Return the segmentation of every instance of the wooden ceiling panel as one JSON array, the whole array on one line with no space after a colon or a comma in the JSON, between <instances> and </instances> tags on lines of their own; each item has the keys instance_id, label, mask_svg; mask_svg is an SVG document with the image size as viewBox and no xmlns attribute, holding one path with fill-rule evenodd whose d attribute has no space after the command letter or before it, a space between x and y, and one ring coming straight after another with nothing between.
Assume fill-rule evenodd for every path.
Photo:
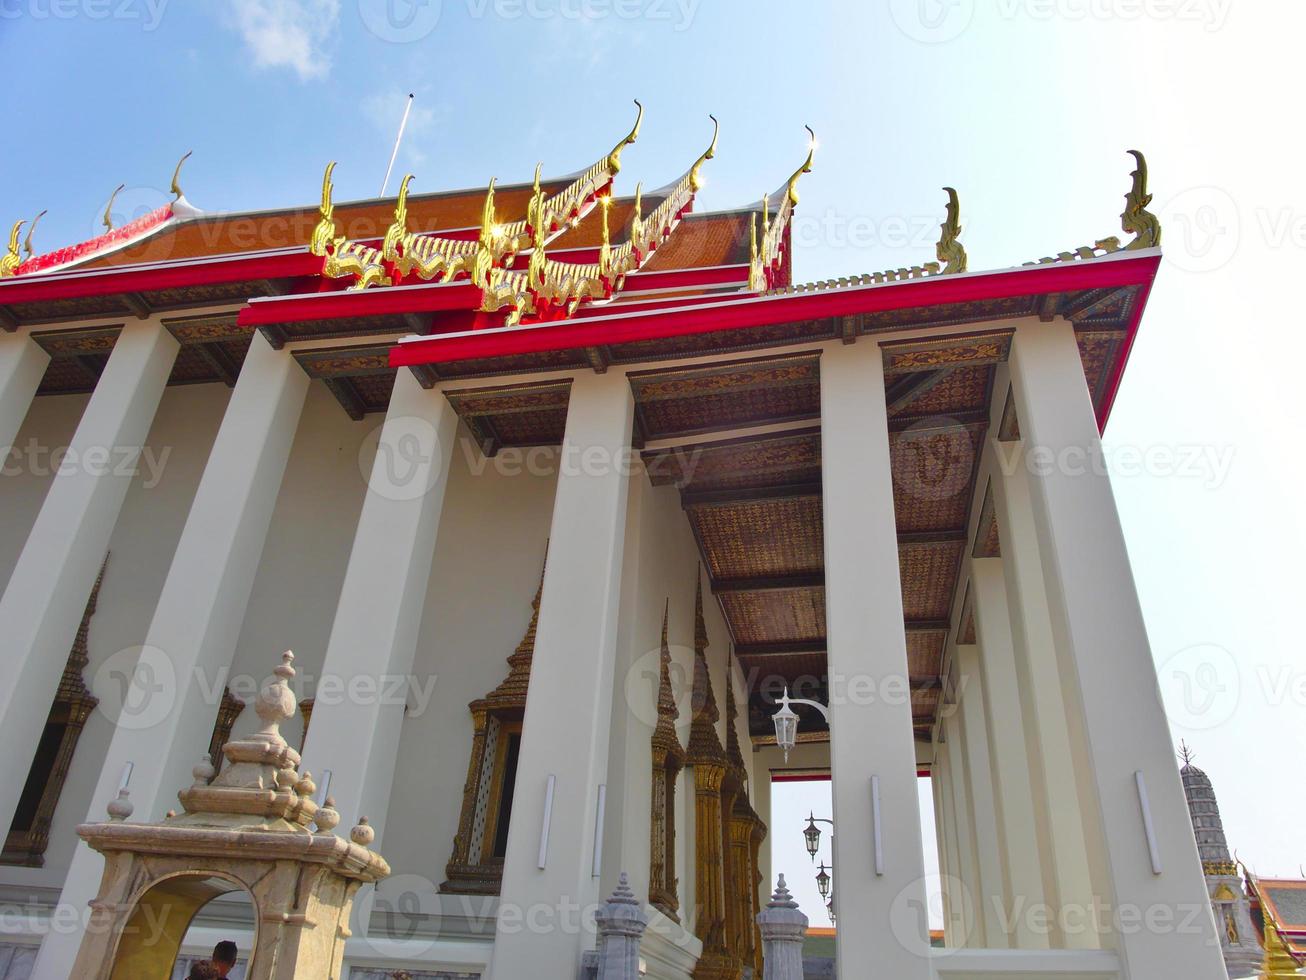
<instances>
[{"instance_id":1,"label":"wooden ceiling panel","mask_svg":"<svg viewBox=\"0 0 1306 980\"><path fill-rule=\"evenodd\" d=\"M741 644L802 641L813 641L815 646L823 647L825 634L825 593L822 587L755 593L729 593L719 597L737 642Z\"/></svg>"},{"instance_id":2,"label":"wooden ceiling panel","mask_svg":"<svg viewBox=\"0 0 1306 980\"><path fill-rule=\"evenodd\" d=\"M823 566L823 528L820 497L805 496L740 502L723 505L690 505L687 509L690 522L699 540L713 580L797 574L819 572Z\"/></svg>"}]
</instances>

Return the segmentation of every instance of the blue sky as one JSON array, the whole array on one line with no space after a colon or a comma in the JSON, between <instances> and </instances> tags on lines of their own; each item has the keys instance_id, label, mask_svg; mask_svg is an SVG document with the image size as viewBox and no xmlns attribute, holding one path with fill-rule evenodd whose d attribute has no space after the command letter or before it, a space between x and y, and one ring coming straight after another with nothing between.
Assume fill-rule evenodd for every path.
<instances>
[{"instance_id":1,"label":"blue sky","mask_svg":"<svg viewBox=\"0 0 1306 980\"><path fill-rule=\"evenodd\" d=\"M1224 0L906 0L842 4L704 0L261 0L0 0L0 57L9 86L0 174L0 221L51 209L36 238L43 250L93 235L110 190L126 182L125 210L162 204L175 159L194 149L182 182L191 202L208 210L249 209L315 202L324 163L335 158L338 200L377 192L407 91L418 96L397 171L415 171L414 192L528 178L537 159L553 174L584 168L628 129L634 96L648 109L639 143L625 151L619 189L660 185L682 172L706 144L709 111L722 120L720 154L708 167L700 208L738 206L781 184L803 156L807 122L820 138L815 172L803 180L795 264L799 279L858 273L930 259L946 183L959 188L971 268L1004 267L1115 234L1133 146L1147 152L1168 255L1107 434L1117 495L1176 739L1187 738L1216 783L1230 837L1241 857L1262 874L1295 874L1306 858L1299 821L1306 795L1294 777L1306 740L1306 659L1301 654L1302 451L1300 282L1306 224L1296 92L1306 5Z\"/></svg>"}]
</instances>

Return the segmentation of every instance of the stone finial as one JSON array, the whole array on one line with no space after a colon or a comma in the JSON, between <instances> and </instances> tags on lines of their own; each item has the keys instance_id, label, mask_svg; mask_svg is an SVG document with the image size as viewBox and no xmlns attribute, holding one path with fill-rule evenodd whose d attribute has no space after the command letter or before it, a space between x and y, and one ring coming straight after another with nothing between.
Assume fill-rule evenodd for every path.
<instances>
[{"instance_id":1,"label":"stone finial","mask_svg":"<svg viewBox=\"0 0 1306 980\"><path fill-rule=\"evenodd\" d=\"M359 818L359 823L352 828L350 835L352 841L357 844L363 847L367 847L371 845L375 839L375 831L370 825L367 817L363 816Z\"/></svg>"},{"instance_id":2,"label":"stone finial","mask_svg":"<svg viewBox=\"0 0 1306 980\"><path fill-rule=\"evenodd\" d=\"M798 903L793 898L787 887L784 875L779 874L776 889L771 899L768 903L768 908L799 909Z\"/></svg>"},{"instance_id":3,"label":"stone finial","mask_svg":"<svg viewBox=\"0 0 1306 980\"><path fill-rule=\"evenodd\" d=\"M596 912L595 918L599 939L597 980L639 980L639 943L648 923L642 905L631 890L627 873L622 871L617 887L609 898Z\"/></svg>"},{"instance_id":4,"label":"stone finial","mask_svg":"<svg viewBox=\"0 0 1306 980\"><path fill-rule=\"evenodd\" d=\"M264 726L257 733L272 740L283 741L279 728L280 723L294 717L298 702L288 682L295 677L296 673L293 667L294 653L288 650L282 654L282 662L274 670L275 679L271 680L262 688L255 704L256 711Z\"/></svg>"},{"instance_id":5,"label":"stone finial","mask_svg":"<svg viewBox=\"0 0 1306 980\"><path fill-rule=\"evenodd\" d=\"M294 787L295 792L301 797L313 797L317 791L317 785L313 780L310 771L305 770L299 780Z\"/></svg>"},{"instance_id":6,"label":"stone finial","mask_svg":"<svg viewBox=\"0 0 1306 980\"><path fill-rule=\"evenodd\" d=\"M340 822L340 814L335 808L335 799L329 795L324 801L324 805L317 810L315 817L315 826L319 833L331 833Z\"/></svg>"},{"instance_id":7,"label":"stone finial","mask_svg":"<svg viewBox=\"0 0 1306 980\"><path fill-rule=\"evenodd\" d=\"M192 772L196 785L208 785L216 775L216 770L208 753L205 753L202 757L201 762L193 768Z\"/></svg>"},{"instance_id":8,"label":"stone finial","mask_svg":"<svg viewBox=\"0 0 1306 980\"><path fill-rule=\"evenodd\" d=\"M106 809L111 821L124 821L133 814L134 807L129 798L129 790L125 787L118 790L117 796L109 802Z\"/></svg>"},{"instance_id":9,"label":"stone finial","mask_svg":"<svg viewBox=\"0 0 1306 980\"><path fill-rule=\"evenodd\" d=\"M808 918L801 911L787 888L784 877L780 875L772 898L765 909L756 917L764 946L764 980L802 980L803 974L802 948L807 934Z\"/></svg>"}]
</instances>

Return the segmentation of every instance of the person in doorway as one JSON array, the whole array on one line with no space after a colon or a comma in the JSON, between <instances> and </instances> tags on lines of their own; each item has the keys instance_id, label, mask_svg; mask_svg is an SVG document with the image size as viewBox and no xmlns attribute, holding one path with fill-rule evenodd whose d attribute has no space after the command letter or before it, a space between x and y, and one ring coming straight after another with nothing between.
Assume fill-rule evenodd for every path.
<instances>
[{"instance_id":1,"label":"person in doorway","mask_svg":"<svg viewBox=\"0 0 1306 980\"><path fill-rule=\"evenodd\" d=\"M216 980L220 975L217 968L211 960L198 960L192 964L185 980Z\"/></svg>"},{"instance_id":2,"label":"person in doorway","mask_svg":"<svg viewBox=\"0 0 1306 980\"><path fill-rule=\"evenodd\" d=\"M216 970L216 977L225 978L231 973L237 962L238 952L236 944L229 940L223 940L215 946L212 957L212 962Z\"/></svg>"}]
</instances>

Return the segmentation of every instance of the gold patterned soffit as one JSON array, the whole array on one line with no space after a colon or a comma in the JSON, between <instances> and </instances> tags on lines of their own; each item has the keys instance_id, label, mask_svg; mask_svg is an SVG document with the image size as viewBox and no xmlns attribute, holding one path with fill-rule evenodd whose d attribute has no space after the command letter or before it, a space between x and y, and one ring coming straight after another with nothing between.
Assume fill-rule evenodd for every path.
<instances>
[{"instance_id":1,"label":"gold patterned soffit","mask_svg":"<svg viewBox=\"0 0 1306 980\"><path fill-rule=\"evenodd\" d=\"M0 259L0 278L4 278L14 276L18 267L21 263L21 259L19 241L22 228L25 223L25 220L18 220L13 224L9 237L7 251Z\"/></svg>"},{"instance_id":2,"label":"gold patterned soffit","mask_svg":"<svg viewBox=\"0 0 1306 980\"><path fill-rule=\"evenodd\" d=\"M773 288L780 271L784 247L784 235L798 201L797 184L802 175L811 172L817 143L814 131L808 126L809 141L807 157L787 181L774 220L769 215L771 195L764 196L762 203L762 229L759 243L756 213L752 217L750 228L750 257L749 290L753 292L765 292Z\"/></svg>"},{"instance_id":3,"label":"gold patterned soffit","mask_svg":"<svg viewBox=\"0 0 1306 980\"><path fill-rule=\"evenodd\" d=\"M1054 256L1046 256L1025 266L1089 259L1123 250L1127 251L1156 247L1161 244L1161 226L1158 218L1147 210L1153 199L1147 188L1148 172L1146 161L1142 151L1128 150L1136 162L1136 167L1131 173L1131 187L1125 198L1125 208L1120 217L1122 230L1135 237L1126 245L1122 246L1119 237L1110 236L1098 241L1092 246L1082 246L1071 251L1063 251Z\"/></svg>"}]
</instances>

